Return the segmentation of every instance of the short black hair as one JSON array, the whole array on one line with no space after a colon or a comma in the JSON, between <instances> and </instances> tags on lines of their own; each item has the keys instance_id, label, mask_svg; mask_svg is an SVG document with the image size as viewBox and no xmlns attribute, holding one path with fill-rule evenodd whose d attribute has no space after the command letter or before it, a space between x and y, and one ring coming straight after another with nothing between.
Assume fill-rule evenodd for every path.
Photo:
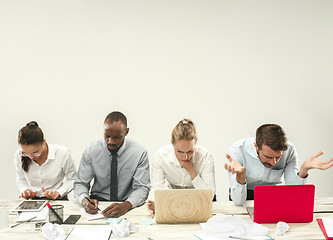
<instances>
[{"instance_id":1,"label":"short black hair","mask_svg":"<svg viewBox=\"0 0 333 240\"><path fill-rule=\"evenodd\" d=\"M107 117L106 117L104 122L106 122L108 120L112 123L114 122L121 121L127 129L127 120L126 116L122 113L118 111L114 111L107 115Z\"/></svg>"}]
</instances>

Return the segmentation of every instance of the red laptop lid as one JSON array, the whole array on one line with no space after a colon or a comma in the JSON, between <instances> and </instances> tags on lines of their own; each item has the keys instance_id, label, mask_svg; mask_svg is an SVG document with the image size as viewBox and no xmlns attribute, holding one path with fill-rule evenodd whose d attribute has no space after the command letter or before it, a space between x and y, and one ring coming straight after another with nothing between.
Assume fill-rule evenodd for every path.
<instances>
[{"instance_id":1,"label":"red laptop lid","mask_svg":"<svg viewBox=\"0 0 333 240\"><path fill-rule=\"evenodd\" d=\"M277 186L258 186L254 188L254 214L253 218L254 222L261 223L275 223L281 221L289 223L293 223L312 222L313 220L314 199L315 193L315 185L279 185Z\"/></svg>"}]
</instances>

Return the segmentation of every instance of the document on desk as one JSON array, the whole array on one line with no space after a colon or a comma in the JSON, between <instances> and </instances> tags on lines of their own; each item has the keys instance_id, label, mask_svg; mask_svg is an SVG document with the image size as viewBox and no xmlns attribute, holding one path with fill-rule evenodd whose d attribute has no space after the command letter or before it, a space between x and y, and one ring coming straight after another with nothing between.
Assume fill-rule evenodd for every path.
<instances>
[{"instance_id":1,"label":"document on desk","mask_svg":"<svg viewBox=\"0 0 333 240\"><path fill-rule=\"evenodd\" d=\"M272 238L271 237L267 235L263 236L263 235L258 236L250 235L243 236L237 235L230 235L230 232L209 232L205 233L200 233L194 234L194 236L201 240L229 240L233 239L238 240L272 240Z\"/></svg>"},{"instance_id":2,"label":"document on desk","mask_svg":"<svg viewBox=\"0 0 333 240\"><path fill-rule=\"evenodd\" d=\"M333 219L327 218L322 218L323 224L325 226L326 232L328 236L329 237L333 237Z\"/></svg>"},{"instance_id":3,"label":"document on desk","mask_svg":"<svg viewBox=\"0 0 333 240\"><path fill-rule=\"evenodd\" d=\"M323 218L321 219L317 219L317 221L326 239L333 239L333 219L329 218Z\"/></svg>"},{"instance_id":4,"label":"document on desk","mask_svg":"<svg viewBox=\"0 0 333 240\"><path fill-rule=\"evenodd\" d=\"M32 221L46 221L46 220L48 216L48 208L46 208L44 207L41 211L37 212L22 212L17 219L16 222L22 222L26 221L31 218L36 216L37 217L31 220Z\"/></svg>"},{"instance_id":5,"label":"document on desk","mask_svg":"<svg viewBox=\"0 0 333 240\"><path fill-rule=\"evenodd\" d=\"M66 240L89 240L94 239L103 240L107 240L110 238L112 231L110 225L78 225L77 227L76 225L67 237Z\"/></svg>"},{"instance_id":6,"label":"document on desk","mask_svg":"<svg viewBox=\"0 0 333 240\"><path fill-rule=\"evenodd\" d=\"M101 214L101 211L97 211L99 212L95 214L90 214L86 212L83 208L80 209L83 216L84 215L87 219L88 221L100 219L106 218Z\"/></svg>"}]
</instances>

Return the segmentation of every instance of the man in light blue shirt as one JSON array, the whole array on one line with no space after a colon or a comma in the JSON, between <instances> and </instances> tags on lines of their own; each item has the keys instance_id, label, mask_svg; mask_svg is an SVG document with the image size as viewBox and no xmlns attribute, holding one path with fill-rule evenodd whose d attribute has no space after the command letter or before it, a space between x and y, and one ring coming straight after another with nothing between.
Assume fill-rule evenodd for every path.
<instances>
[{"instance_id":1,"label":"man in light blue shirt","mask_svg":"<svg viewBox=\"0 0 333 240\"><path fill-rule=\"evenodd\" d=\"M87 212L93 214L98 212L98 201L116 201L122 203L113 203L101 212L106 217L118 217L124 214L132 208L143 204L147 198L150 188L149 163L146 149L135 142L125 138L129 131L126 118L121 112L112 112L106 118L104 124L104 138L94 142L87 146L83 154L74 185L74 191L77 201L82 204ZM89 195L90 183L93 179L94 181ZM90 203L87 198L91 198Z\"/></svg>"},{"instance_id":2,"label":"man in light blue shirt","mask_svg":"<svg viewBox=\"0 0 333 240\"><path fill-rule=\"evenodd\" d=\"M302 165L298 172L298 159L296 149L292 143L287 141L284 131L279 125L273 124L264 124L257 129L256 134L256 139L252 138L248 138L242 139L233 144L226 156L231 164L225 164L225 169L229 172L230 188L230 197L236 205L243 205L246 200L253 200L253 190L255 186L264 185L272 185L281 184L283 181L283 176L285 184L301 185L305 183L310 169L319 169L324 170L333 166L333 158L326 161L320 161L315 159L324 153L321 151L307 159Z\"/></svg>"}]
</instances>

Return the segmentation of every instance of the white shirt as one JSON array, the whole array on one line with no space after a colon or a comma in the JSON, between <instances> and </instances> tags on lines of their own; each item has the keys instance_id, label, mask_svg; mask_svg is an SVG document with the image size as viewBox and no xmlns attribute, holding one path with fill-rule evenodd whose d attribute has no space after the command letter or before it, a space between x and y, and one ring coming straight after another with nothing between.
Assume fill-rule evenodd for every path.
<instances>
[{"instance_id":1,"label":"white shirt","mask_svg":"<svg viewBox=\"0 0 333 240\"><path fill-rule=\"evenodd\" d=\"M48 154L47 159L40 167L36 162L32 160L27 173L22 168L21 156L22 158L22 150L18 149L15 154L14 161L16 169L16 182L20 192L22 192L28 189L33 191L37 191L37 197L42 197L43 192L41 189L42 185L47 191L57 191L62 197L72 190L74 182L76 172L74 164L69 150L65 147L56 145L48 144Z\"/></svg>"},{"instance_id":2,"label":"white shirt","mask_svg":"<svg viewBox=\"0 0 333 240\"><path fill-rule=\"evenodd\" d=\"M247 195L247 189L253 190L255 186L264 185L274 185L281 184L283 181L282 177L284 176L285 184L294 185L300 185L305 184L306 178L302 178L298 176L298 159L295 146L291 142L287 142L288 148L283 153L280 160L278 162L274 167L270 168L265 167L260 161L254 144L256 140L253 138L246 138L238 141L231 146L229 153L232 159L237 161L244 167L246 168L246 184L239 184L236 180L236 174L229 173L231 198L236 205L242 205L245 203Z\"/></svg>"},{"instance_id":3,"label":"white shirt","mask_svg":"<svg viewBox=\"0 0 333 240\"><path fill-rule=\"evenodd\" d=\"M215 193L215 180L214 163L212 155L205 148L201 146L195 145L195 152L193 156L193 164L198 175L192 180L188 171L181 167L179 162L175 154L174 148L171 144L161 148L155 153L152 166L151 177L151 190L152 188L151 194L149 198L153 200L153 191L157 189L183 189L187 188L204 189L212 189L213 193Z\"/></svg>"}]
</instances>

